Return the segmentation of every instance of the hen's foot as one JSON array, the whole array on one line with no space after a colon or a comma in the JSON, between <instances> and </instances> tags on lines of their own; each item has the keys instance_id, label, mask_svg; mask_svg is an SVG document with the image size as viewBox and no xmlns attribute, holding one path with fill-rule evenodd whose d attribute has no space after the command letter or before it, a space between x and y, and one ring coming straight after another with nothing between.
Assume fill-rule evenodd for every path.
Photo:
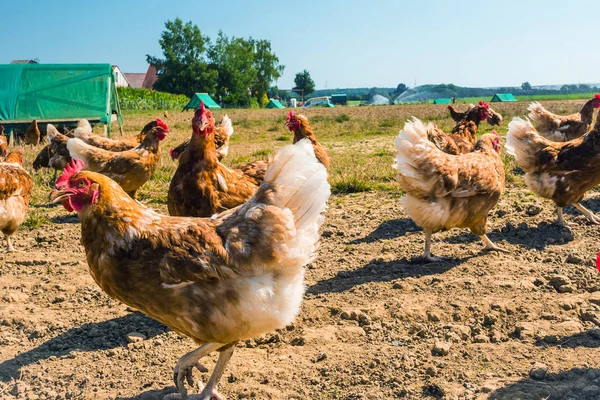
<instances>
[{"instance_id":1,"label":"hen's foot","mask_svg":"<svg viewBox=\"0 0 600 400\"><path fill-rule=\"evenodd\" d=\"M510 253L510 251L501 247L495 245L492 247L484 247L482 251L485 252L491 252L493 251L506 253Z\"/></svg>"},{"instance_id":2,"label":"hen's foot","mask_svg":"<svg viewBox=\"0 0 600 400\"><path fill-rule=\"evenodd\" d=\"M170 399L179 398L183 399L187 398L187 390L185 386L185 381L192 387L194 387L196 383L193 378L193 369L195 368L202 372L208 372L208 369L199 363L195 362L190 364L187 364L184 359L180 359L177 364L174 370L174 374L173 379L176 386L179 392L180 393L176 393L182 397L170 397ZM199 380L198 386L201 391L204 387L204 385Z\"/></svg>"},{"instance_id":3,"label":"hen's foot","mask_svg":"<svg viewBox=\"0 0 600 400\"><path fill-rule=\"evenodd\" d=\"M225 397L223 396L214 389L213 389L209 391L207 390L208 388L204 389L197 399L202 400L225 400Z\"/></svg>"}]
</instances>

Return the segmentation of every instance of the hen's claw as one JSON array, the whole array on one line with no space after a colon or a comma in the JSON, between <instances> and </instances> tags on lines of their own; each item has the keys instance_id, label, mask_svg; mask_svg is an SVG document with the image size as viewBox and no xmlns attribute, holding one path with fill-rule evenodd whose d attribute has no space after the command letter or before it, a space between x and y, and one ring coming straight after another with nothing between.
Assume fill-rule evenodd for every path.
<instances>
[{"instance_id":1,"label":"hen's claw","mask_svg":"<svg viewBox=\"0 0 600 400\"><path fill-rule=\"evenodd\" d=\"M178 394L182 397L169 397L169 399L173 399L178 398L187 399L187 390L185 386L185 380L192 388L196 383L193 378L193 369L195 368L202 372L208 372L208 369L202 365L198 361L188 366L180 365L179 361L174 370L173 380L179 393ZM198 382L199 389L202 390L204 386L202 382Z\"/></svg>"}]
</instances>

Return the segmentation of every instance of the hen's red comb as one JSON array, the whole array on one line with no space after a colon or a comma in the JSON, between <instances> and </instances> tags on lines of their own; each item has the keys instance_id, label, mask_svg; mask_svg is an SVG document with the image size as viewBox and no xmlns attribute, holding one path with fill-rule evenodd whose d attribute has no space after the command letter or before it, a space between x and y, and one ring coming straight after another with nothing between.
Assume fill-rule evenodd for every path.
<instances>
[{"instance_id":1,"label":"hen's red comb","mask_svg":"<svg viewBox=\"0 0 600 400\"><path fill-rule=\"evenodd\" d=\"M295 115L293 111L289 111L288 116L287 114L286 122L289 122L294 115Z\"/></svg>"},{"instance_id":2,"label":"hen's red comb","mask_svg":"<svg viewBox=\"0 0 600 400\"><path fill-rule=\"evenodd\" d=\"M174 157L174 155L173 154L175 149L174 148L170 148L169 151L169 155L174 161L177 158L179 157Z\"/></svg>"},{"instance_id":3,"label":"hen's red comb","mask_svg":"<svg viewBox=\"0 0 600 400\"><path fill-rule=\"evenodd\" d=\"M487 103L484 101L479 101L479 105L489 110L489 106L488 103Z\"/></svg>"},{"instance_id":4,"label":"hen's red comb","mask_svg":"<svg viewBox=\"0 0 600 400\"><path fill-rule=\"evenodd\" d=\"M159 118L156 118L156 122L158 126L159 127L163 129L164 131L168 131L168 129L169 129L167 124Z\"/></svg>"},{"instance_id":5,"label":"hen's red comb","mask_svg":"<svg viewBox=\"0 0 600 400\"><path fill-rule=\"evenodd\" d=\"M63 172L60 177L56 180L55 185L56 188L60 188L66 186L71 177L76 174L80 172L85 166L83 161L78 159L72 159L70 164L67 164Z\"/></svg>"},{"instance_id":6,"label":"hen's red comb","mask_svg":"<svg viewBox=\"0 0 600 400\"><path fill-rule=\"evenodd\" d=\"M598 252L596 262L596 267L600 272L600 252Z\"/></svg>"},{"instance_id":7,"label":"hen's red comb","mask_svg":"<svg viewBox=\"0 0 600 400\"><path fill-rule=\"evenodd\" d=\"M600 100L600 94L595 94L594 97L595 98L599 100Z\"/></svg>"}]
</instances>

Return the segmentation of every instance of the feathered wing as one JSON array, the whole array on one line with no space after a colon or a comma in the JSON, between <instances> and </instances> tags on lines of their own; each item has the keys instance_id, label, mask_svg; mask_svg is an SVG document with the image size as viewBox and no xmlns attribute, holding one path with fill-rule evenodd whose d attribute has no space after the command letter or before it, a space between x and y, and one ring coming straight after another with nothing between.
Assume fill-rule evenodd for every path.
<instances>
[{"instance_id":1,"label":"feathered wing","mask_svg":"<svg viewBox=\"0 0 600 400\"><path fill-rule=\"evenodd\" d=\"M77 138L68 139L67 147L72 158L82 160L88 170L95 171L101 171L105 165L109 161L119 154L92 146Z\"/></svg>"},{"instance_id":2,"label":"feathered wing","mask_svg":"<svg viewBox=\"0 0 600 400\"><path fill-rule=\"evenodd\" d=\"M505 146L507 153L513 155L516 159L517 163L525 172L530 173L535 170L541 150L551 145L551 141L545 138L538 133L530 121L516 117L508 124L508 132L506 136L506 142ZM546 163L550 163L553 160L546 160Z\"/></svg>"},{"instance_id":3,"label":"feathered wing","mask_svg":"<svg viewBox=\"0 0 600 400\"><path fill-rule=\"evenodd\" d=\"M0 163L0 201L5 201L9 198L14 196L21 197L26 197L28 202L33 183L33 182L30 176L23 168L18 165L7 163Z\"/></svg>"},{"instance_id":4,"label":"feathered wing","mask_svg":"<svg viewBox=\"0 0 600 400\"><path fill-rule=\"evenodd\" d=\"M265 175L268 167L268 162L263 160L259 160L242 165L239 169L243 172L244 175L252 179L257 185L261 184L264 180Z\"/></svg>"},{"instance_id":5,"label":"feathered wing","mask_svg":"<svg viewBox=\"0 0 600 400\"><path fill-rule=\"evenodd\" d=\"M323 221L322 214L325 210L330 191L325 168L316 159L311 143L306 139L295 144L283 147L269 163L264 182L260 187L254 197L234 211L229 210L222 214L217 214L212 218L219 222L217 231L223 239L231 263L241 270L261 268L293 273L313 259L319 239L319 227Z\"/></svg>"},{"instance_id":6,"label":"feathered wing","mask_svg":"<svg viewBox=\"0 0 600 400\"><path fill-rule=\"evenodd\" d=\"M125 139L119 140L111 139L94 134L90 131L88 131L84 128L77 128L74 132L74 137L80 139L87 144L102 149L110 151L119 152L126 151L134 148L141 143L138 136L123 138Z\"/></svg>"},{"instance_id":7,"label":"feathered wing","mask_svg":"<svg viewBox=\"0 0 600 400\"><path fill-rule=\"evenodd\" d=\"M529 116L530 119L537 128L538 134L554 141L565 141L569 140L568 133L570 131L576 131L580 130L582 124L581 119L579 114L574 114L566 116L561 116L553 113L547 110L538 102L533 102L528 106Z\"/></svg>"}]
</instances>

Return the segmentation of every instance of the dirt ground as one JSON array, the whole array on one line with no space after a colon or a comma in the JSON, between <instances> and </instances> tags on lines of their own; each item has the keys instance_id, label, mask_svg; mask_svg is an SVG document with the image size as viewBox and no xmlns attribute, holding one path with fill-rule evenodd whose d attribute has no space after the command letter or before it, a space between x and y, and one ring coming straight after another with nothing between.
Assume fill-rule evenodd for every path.
<instances>
[{"instance_id":1,"label":"dirt ground","mask_svg":"<svg viewBox=\"0 0 600 400\"><path fill-rule=\"evenodd\" d=\"M296 323L281 330L238 345L219 388L228 399L390 399L394 398L495 399L600 399L600 276L594 267L600 239L600 230L571 207L565 209L566 219L576 224L568 229L554 225L555 211L551 203L535 198L527 188L512 184L490 215L490 239L511 251L507 254L482 253L479 238L461 229L434 235L432 252L450 259L436 264L417 264L411 260L422 253L425 235L402 210L397 190L380 190L331 196L318 259L307 267L305 300ZM76 215L38 201L33 203L31 213L44 215L48 222L34 229L21 229L14 235L18 253L0 255L0 399L157 399L175 390L170 377L178 357L193 349L193 342L105 295L90 277L80 242L80 227ZM600 191L591 192L583 205L600 213ZM372 137L373 143L391 140L393 135ZM217 358L212 354L205 362L210 371ZM129 333L139 333L144 336L129 343ZM165 205L148 204L162 211ZM197 373L205 382L209 375ZM50 188L37 188L47 194Z\"/></svg>"}]
</instances>

